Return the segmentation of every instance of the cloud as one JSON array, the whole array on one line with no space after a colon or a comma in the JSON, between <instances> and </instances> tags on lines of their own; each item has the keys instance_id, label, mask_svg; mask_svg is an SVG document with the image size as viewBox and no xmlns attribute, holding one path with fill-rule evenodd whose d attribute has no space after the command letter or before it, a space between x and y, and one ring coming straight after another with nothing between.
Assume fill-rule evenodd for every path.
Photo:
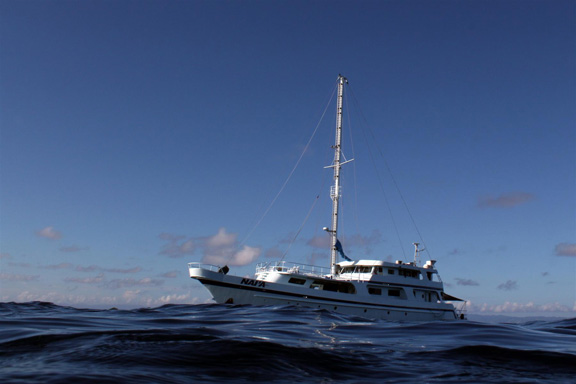
<instances>
[{"instance_id":1,"label":"cloud","mask_svg":"<svg viewBox=\"0 0 576 384\"><path fill-rule=\"evenodd\" d=\"M24 275L14 274L0 273L0 280L11 281L21 281L25 282L36 281L39 279L39 275Z\"/></svg>"},{"instance_id":2,"label":"cloud","mask_svg":"<svg viewBox=\"0 0 576 384\"><path fill-rule=\"evenodd\" d=\"M73 265L69 263L64 263L64 262L59 264L53 265L48 265L40 268L51 269L56 269L54 270L63 269L68 269L73 267Z\"/></svg>"},{"instance_id":3,"label":"cloud","mask_svg":"<svg viewBox=\"0 0 576 384\"><path fill-rule=\"evenodd\" d=\"M137 267L128 268L124 269L120 268L105 268L93 265L90 266L86 267L81 266L77 266L76 265L75 270L81 272L96 272L96 271L116 273L121 273L125 274L132 273L137 273L143 270L142 269L142 268L137 266Z\"/></svg>"},{"instance_id":4,"label":"cloud","mask_svg":"<svg viewBox=\"0 0 576 384\"><path fill-rule=\"evenodd\" d=\"M320 248L329 249L331 244L330 236L327 233L323 235L313 237L307 241L307 245L316 248Z\"/></svg>"},{"instance_id":5,"label":"cloud","mask_svg":"<svg viewBox=\"0 0 576 384\"><path fill-rule=\"evenodd\" d=\"M61 252L70 253L74 253L86 250L89 248L85 248L79 247L75 245L70 245L72 246L64 246L59 248L59 249Z\"/></svg>"},{"instance_id":6,"label":"cloud","mask_svg":"<svg viewBox=\"0 0 576 384\"><path fill-rule=\"evenodd\" d=\"M86 267L80 266L76 266L75 269L76 271L83 272L93 272L102 270L102 268L94 265L93 265Z\"/></svg>"},{"instance_id":7,"label":"cloud","mask_svg":"<svg viewBox=\"0 0 576 384\"><path fill-rule=\"evenodd\" d=\"M168 256L168 257L177 258L193 254L195 250L195 246L192 239L187 239L183 236L174 235L166 233L159 234L160 239L167 241L167 244L165 244L160 252L160 254Z\"/></svg>"},{"instance_id":8,"label":"cloud","mask_svg":"<svg viewBox=\"0 0 576 384\"><path fill-rule=\"evenodd\" d=\"M523 204L528 202L534 199L534 195L529 193L523 192L512 192L514 193L503 194L497 197L485 196L487 197L481 197L478 202L478 206L483 208L486 207L504 208L508 208Z\"/></svg>"},{"instance_id":9,"label":"cloud","mask_svg":"<svg viewBox=\"0 0 576 384\"><path fill-rule=\"evenodd\" d=\"M142 268L137 266L137 267L123 269L121 268L102 268L102 271L106 272L119 273L125 274L136 273L142 271Z\"/></svg>"},{"instance_id":10,"label":"cloud","mask_svg":"<svg viewBox=\"0 0 576 384\"><path fill-rule=\"evenodd\" d=\"M555 251L557 256L576 256L576 244L574 243L561 243L557 245L556 244Z\"/></svg>"},{"instance_id":11,"label":"cloud","mask_svg":"<svg viewBox=\"0 0 576 384\"><path fill-rule=\"evenodd\" d=\"M8 265L14 267L18 267L27 268L31 267L31 264L23 262L9 262Z\"/></svg>"},{"instance_id":12,"label":"cloud","mask_svg":"<svg viewBox=\"0 0 576 384\"><path fill-rule=\"evenodd\" d=\"M241 249L237 239L237 234L227 233L225 228L220 228L217 234L203 239L202 243L203 253L202 262L210 264L221 265L241 266L250 264L256 260L261 254L261 249L258 247L243 245Z\"/></svg>"},{"instance_id":13,"label":"cloud","mask_svg":"<svg viewBox=\"0 0 576 384\"><path fill-rule=\"evenodd\" d=\"M162 280L154 279L147 277L140 279L133 279L129 278L125 279L114 279L109 281L105 283L105 286L109 288L116 289L127 287L144 286L160 286L165 282Z\"/></svg>"},{"instance_id":14,"label":"cloud","mask_svg":"<svg viewBox=\"0 0 576 384\"><path fill-rule=\"evenodd\" d=\"M558 302L542 304L535 304L532 302L525 303L505 302L504 304L494 305L490 305L485 303L480 305L470 305L469 310L472 312L497 313L523 313L546 312L576 312L576 302L573 308L559 303Z\"/></svg>"},{"instance_id":15,"label":"cloud","mask_svg":"<svg viewBox=\"0 0 576 384\"><path fill-rule=\"evenodd\" d=\"M36 232L36 236L42 237L53 240L60 239L62 236L61 232L60 232L56 230L52 226L48 226Z\"/></svg>"},{"instance_id":16,"label":"cloud","mask_svg":"<svg viewBox=\"0 0 576 384\"><path fill-rule=\"evenodd\" d=\"M169 271L171 272L167 272L160 275L158 276L165 278L176 278L182 274L182 272L180 271Z\"/></svg>"},{"instance_id":17,"label":"cloud","mask_svg":"<svg viewBox=\"0 0 576 384\"><path fill-rule=\"evenodd\" d=\"M210 264L221 265L241 266L249 264L255 261L261 255L261 248L243 245L238 242L238 235L234 233L228 233L224 227L221 227L215 235L209 236L188 238L184 236L163 233L158 236L167 243L159 253L160 254L175 258L193 254L200 249L202 256L202 262Z\"/></svg>"},{"instance_id":18,"label":"cloud","mask_svg":"<svg viewBox=\"0 0 576 384\"><path fill-rule=\"evenodd\" d=\"M98 275L94 277L84 278L65 278L64 281L66 282L84 284L101 284L104 279L103 273Z\"/></svg>"},{"instance_id":19,"label":"cloud","mask_svg":"<svg viewBox=\"0 0 576 384\"><path fill-rule=\"evenodd\" d=\"M479 283L475 281L468 279L455 278L456 282L457 285L464 286L479 286Z\"/></svg>"},{"instance_id":20,"label":"cloud","mask_svg":"<svg viewBox=\"0 0 576 384\"><path fill-rule=\"evenodd\" d=\"M515 290L519 287L517 287L517 283L516 281L508 280L508 281L497 286L498 289L508 291Z\"/></svg>"}]
</instances>

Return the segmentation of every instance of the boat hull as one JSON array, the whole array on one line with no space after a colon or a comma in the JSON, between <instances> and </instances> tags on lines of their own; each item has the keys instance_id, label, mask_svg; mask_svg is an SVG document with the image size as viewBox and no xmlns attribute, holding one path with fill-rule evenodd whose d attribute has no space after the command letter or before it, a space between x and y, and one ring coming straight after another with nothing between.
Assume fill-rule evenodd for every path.
<instances>
[{"instance_id":1,"label":"boat hull","mask_svg":"<svg viewBox=\"0 0 576 384\"><path fill-rule=\"evenodd\" d=\"M230 275L202 268L189 268L190 277L199 281L207 288L217 303L261 305L290 305L329 310L345 314L396 321L421 321L454 320L459 318L453 306L446 303L440 303L423 307L408 303L392 302L371 302L362 298L355 298L350 295L337 292L316 291L309 288L294 287L283 284Z\"/></svg>"}]
</instances>

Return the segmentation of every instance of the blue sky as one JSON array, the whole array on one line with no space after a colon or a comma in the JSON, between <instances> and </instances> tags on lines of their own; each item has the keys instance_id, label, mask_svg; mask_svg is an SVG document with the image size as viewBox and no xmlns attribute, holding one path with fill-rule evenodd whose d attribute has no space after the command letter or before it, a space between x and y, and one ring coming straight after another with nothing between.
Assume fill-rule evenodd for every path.
<instances>
[{"instance_id":1,"label":"blue sky","mask_svg":"<svg viewBox=\"0 0 576 384\"><path fill-rule=\"evenodd\" d=\"M264 215L295 165L324 112L339 72L350 79L350 112L345 118L345 155L356 160L344 168L341 239L350 257L411 260L412 242L424 239L429 257L435 258L448 292L470 300L470 312L575 316L576 306L576 4L572 1L273 1L4 1L0 3L0 302L40 300L81 307L135 307L208 302L209 294L187 275L187 261L228 261L239 274L252 274L256 263L276 260L288 251L285 259L328 265L324 226L330 226L330 161L335 107L331 106L287 186ZM417 226L416 231L404 207L404 199ZM381 185L392 208L385 207Z\"/></svg>"}]
</instances>

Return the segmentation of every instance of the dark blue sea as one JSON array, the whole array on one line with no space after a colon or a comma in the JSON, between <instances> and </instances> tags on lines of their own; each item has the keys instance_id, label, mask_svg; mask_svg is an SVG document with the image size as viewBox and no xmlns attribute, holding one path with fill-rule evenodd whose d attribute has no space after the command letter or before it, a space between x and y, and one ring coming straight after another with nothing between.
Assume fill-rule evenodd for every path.
<instances>
[{"instance_id":1,"label":"dark blue sea","mask_svg":"<svg viewBox=\"0 0 576 384\"><path fill-rule=\"evenodd\" d=\"M255 383L452 383L576 383L576 319L514 323L490 323L474 321L444 322L390 322L349 316L318 310L289 307L263 307L220 305L167 305L162 307L130 310L100 310L65 307L44 302L0 303L0 383Z\"/></svg>"}]
</instances>

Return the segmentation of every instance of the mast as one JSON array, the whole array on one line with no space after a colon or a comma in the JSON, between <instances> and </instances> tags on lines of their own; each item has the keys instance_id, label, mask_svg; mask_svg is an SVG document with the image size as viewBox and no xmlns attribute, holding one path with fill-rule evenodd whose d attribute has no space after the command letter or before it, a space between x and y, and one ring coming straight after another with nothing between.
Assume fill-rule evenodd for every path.
<instances>
[{"instance_id":1,"label":"mast","mask_svg":"<svg viewBox=\"0 0 576 384\"><path fill-rule=\"evenodd\" d=\"M333 203L332 212L332 226L330 231L331 237L331 259L330 263L332 276L336 274L336 265L338 249L337 248L338 215L340 192L340 180L341 160L342 122L343 94L344 84L348 82L346 78L339 74L338 81L337 106L336 127L336 133L334 149L335 152L333 165L334 171L334 184L331 188L331 198Z\"/></svg>"}]
</instances>

